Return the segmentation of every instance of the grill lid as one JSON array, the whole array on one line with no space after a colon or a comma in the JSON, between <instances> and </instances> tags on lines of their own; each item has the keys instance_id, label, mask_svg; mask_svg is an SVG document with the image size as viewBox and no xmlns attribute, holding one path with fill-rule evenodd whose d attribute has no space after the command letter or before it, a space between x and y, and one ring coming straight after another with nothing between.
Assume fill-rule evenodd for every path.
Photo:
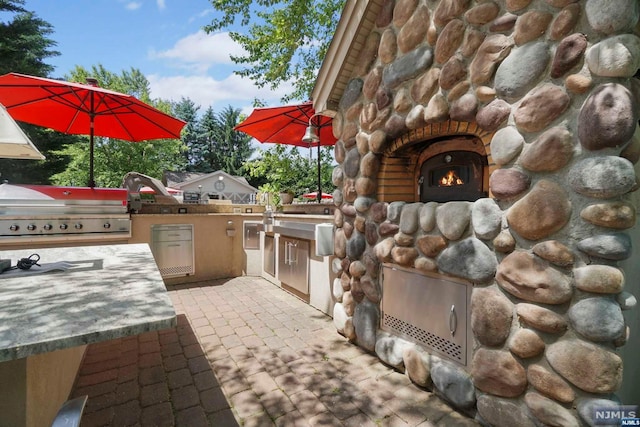
<instances>
[{"instance_id":1,"label":"grill lid","mask_svg":"<svg viewBox=\"0 0 640 427\"><path fill-rule=\"evenodd\" d=\"M127 213L127 189L103 188L27 185L0 184L0 215L29 215L91 213L97 214Z\"/></svg>"}]
</instances>

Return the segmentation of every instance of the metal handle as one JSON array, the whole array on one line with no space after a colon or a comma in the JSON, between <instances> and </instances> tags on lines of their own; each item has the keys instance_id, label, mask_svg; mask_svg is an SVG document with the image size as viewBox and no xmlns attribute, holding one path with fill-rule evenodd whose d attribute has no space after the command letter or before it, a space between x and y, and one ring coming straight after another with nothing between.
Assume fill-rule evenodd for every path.
<instances>
[{"instance_id":1,"label":"metal handle","mask_svg":"<svg viewBox=\"0 0 640 427\"><path fill-rule=\"evenodd\" d=\"M289 242L285 242L284 247L284 252L285 250L284 257L284 263L285 265L289 265L289 248L290 244Z\"/></svg>"},{"instance_id":2,"label":"metal handle","mask_svg":"<svg viewBox=\"0 0 640 427\"><path fill-rule=\"evenodd\" d=\"M293 243L292 241L290 249L290 265L292 265L297 264L298 260L297 242Z\"/></svg>"},{"instance_id":3,"label":"metal handle","mask_svg":"<svg viewBox=\"0 0 640 427\"><path fill-rule=\"evenodd\" d=\"M457 328L457 317L455 311L455 305L452 305L450 310L449 317L449 329L452 336L456 334L455 333Z\"/></svg>"}]
</instances>

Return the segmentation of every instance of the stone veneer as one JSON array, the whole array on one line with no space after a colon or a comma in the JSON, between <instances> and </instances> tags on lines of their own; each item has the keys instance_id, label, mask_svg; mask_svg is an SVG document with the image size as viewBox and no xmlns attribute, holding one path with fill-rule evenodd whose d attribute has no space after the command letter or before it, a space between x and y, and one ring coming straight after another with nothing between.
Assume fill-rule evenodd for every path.
<instances>
[{"instance_id":1,"label":"stone veneer","mask_svg":"<svg viewBox=\"0 0 640 427\"><path fill-rule=\"evenodd\" d=\"M627 231L636 224L636 207L631 193L638 188L634 166L640 158L639 104L640 86L633 76L640 66L640 6L637 0L387 0L367 41L333 123L338 142L334 150L338 164L333 173L335 210L334 321L339 332L360 346L377 353L384 362L406 372L415 384L433 390L469 415L495 426L575 426L592 421L592 406L618 401L615 393L622 380L623 362L616 349L624 345L630 333L621 311L634 308L636 301L619 263L631 256L631 239ZM381 202L377 186L378 174L388 148L416 129L434 137L455 122L493 134L485 148L490 162L489 197L474 202L416 203L412 200ZM381 291L378 274L381 261L460 277L473 282L471 317L474 345L469 370L379 329Z\"/></svg>"}]
</instances>

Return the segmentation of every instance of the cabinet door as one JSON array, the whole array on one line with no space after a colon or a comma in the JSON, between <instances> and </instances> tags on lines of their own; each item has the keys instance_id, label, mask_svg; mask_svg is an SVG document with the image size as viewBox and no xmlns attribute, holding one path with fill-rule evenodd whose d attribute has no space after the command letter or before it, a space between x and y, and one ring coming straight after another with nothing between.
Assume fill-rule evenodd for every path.
<instances>
[{"instance_id":1,"label":"cabinet door","mask_svg":"<svg viewBox=\"0 0 640 427\"><path fill-rule=\"evenodd\" d=\"M193 246L191 241L179 241L173 242L167 241L155 242L153 253L157 264L162 276L172 276L189 274L193 273Z\"/></svg>"},{"instance_id":2,"label":"cabinet door","mask_svg":"<svg viewBox=\"0 0 640 427\"><path fill-rule=\"evenodd\" d=\"M470 296L472 285L461 280L434 274L430 274L384 264L382 271L381 329L396 333L403 337L423 345L463 365L467 365L468 300Z\"/></svg>"},{"instance_id":3,"label":"cabinet door","mask_svg":"<svg viewBox=\"0 0 640 427\"><path fill-rule=\"evenodd\" d=\"M264 261L263 259L264 267L264 271L268 273L273 276L275 276L275 258L274 237L272 236L265 235L264 242Z\"/></svg>"},{"instance_id":4,"label":"cabinet door","mask_svg":"<svg viewBox=\"0 0 640 427\"><path fill-rule=\"evenodd\" d=\"M308 278L309 262L309 241L303 240L292 240L290 244L289 253L289 262L291 269L291 279L289 283L286 283L303 294L308 295L309 293L309 282Z\"/></svg>"},{"instance_id":5,"label":"cabinet door","mask_svg":"<svg viewBox=\"0 0 640 427\"><path fill-rule=\"evenodd\" d=\"M291 240L280 236L278 240L278 280L289 285L291 273L290 275L289 252Z\"/></svg>"}]
</instances>

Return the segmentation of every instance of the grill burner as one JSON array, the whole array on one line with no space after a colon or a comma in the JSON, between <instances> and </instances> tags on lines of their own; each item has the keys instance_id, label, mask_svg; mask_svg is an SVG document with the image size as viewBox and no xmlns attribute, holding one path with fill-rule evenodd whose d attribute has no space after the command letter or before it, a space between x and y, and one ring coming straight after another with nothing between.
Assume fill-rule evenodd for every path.
<instances>
[{"instance_id":1,"label":"grill burner","mask_svg":"<svg viewBox=\"0 0 640 427\"><path fill-rule=\"evenodd\" d=\"M483 177L485 161L482 155L469 151L451 151L437 155L426 160L421 167L421 174L419 180L420 202L474 201L487 195L483 190Z\"/></svg>"},{"instance_id":2,"label":"grill burner","mask_svg":"<svg viewBox=\"0 0 640 427\"><path fill-rule=\"evenodd\" d=\"M0 243L57 241L62 240L117 239L129 238L131 234L130 218L127 212L127 189L120 189L18 185L0 184Z\"/></svg>"}]
</instances>

